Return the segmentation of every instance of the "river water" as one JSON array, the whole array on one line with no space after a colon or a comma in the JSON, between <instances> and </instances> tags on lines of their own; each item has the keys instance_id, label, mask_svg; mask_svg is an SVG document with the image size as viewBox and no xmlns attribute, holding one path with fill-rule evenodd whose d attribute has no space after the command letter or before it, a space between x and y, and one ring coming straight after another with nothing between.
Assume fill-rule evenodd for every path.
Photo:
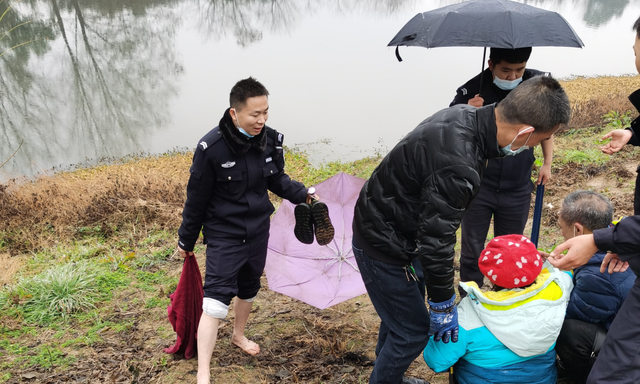
<instances>
[{"instance_id":1,"label":"river water","mask_svg":"<svg viewBox=\"0 0 640 384\"><path fill-rule=\"evenodd\" d=\"M9 4L13 6L0 21L0 54L12 46L28 42L0 56L0 165L16 151L15 155L0 169L0 180L42 174L102 159L194 148L199 138L216 125L228 104L228 92L236 81L253 75L270 90L270 125L285 134L285 145L307 151L314 163L338 160L348 161L385 152L426 117L449 105L457 87L482 70L482 48L399 48L404 61L399 63L387 43L414 14L458 2L454 0L21 0L0 2L0 16ZM640 0L520 0L525 3L561 13L585 43L585 48L534 48L528 67L551 72L556 77L634 74L632 23L640 14ZM20 25L3 38L4 31Z\"/></svg>"}]
</instances>

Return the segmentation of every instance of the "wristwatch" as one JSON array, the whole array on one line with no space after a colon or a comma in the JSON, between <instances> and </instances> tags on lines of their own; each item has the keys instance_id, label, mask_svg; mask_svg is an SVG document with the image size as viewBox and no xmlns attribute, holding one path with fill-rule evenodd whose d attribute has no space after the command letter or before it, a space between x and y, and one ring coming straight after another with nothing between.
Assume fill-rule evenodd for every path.
<instances>
[{"instance_id":1,"label":"wristwatch","mask_svg":"<svg viewBox=\"0 0 640 384\"><path fill-rule=\"evenodd\" d=\"M307 194L311 196L315 195L316 190L315 187L312 187L308 188L308 190Z\"/></svg>"}]
</instances>

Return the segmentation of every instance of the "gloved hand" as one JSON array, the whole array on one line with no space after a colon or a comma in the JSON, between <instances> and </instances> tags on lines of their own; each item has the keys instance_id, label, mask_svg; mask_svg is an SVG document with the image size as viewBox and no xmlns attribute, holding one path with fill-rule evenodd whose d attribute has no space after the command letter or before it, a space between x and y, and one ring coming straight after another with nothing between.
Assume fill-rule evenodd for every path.
<instances>
[{"instance_id":1,"label":"gloved hand","mask_svg":"<svg viewBox=\"0 0 640 384\"><path fill-rule=\"evenodd\" d=\"M434 341L442 341L447 344L451 338L452 342L458 342L458 334L459 330L458 325L458 319L457 308L454 303L455 303L455 293L452 298L444 302L434 303L429 300L428 301L430 308L430 327L429 336L434 335Z\"/></svg>"}]
</instances>

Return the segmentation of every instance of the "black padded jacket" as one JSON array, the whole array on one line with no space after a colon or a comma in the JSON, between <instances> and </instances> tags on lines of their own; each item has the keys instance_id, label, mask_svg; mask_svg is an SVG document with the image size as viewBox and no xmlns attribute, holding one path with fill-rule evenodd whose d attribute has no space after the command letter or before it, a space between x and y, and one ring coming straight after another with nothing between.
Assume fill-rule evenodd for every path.
<instances>
[{"instance_id":1,"label":"black padded jacket","mask_svg":"<svg viewBox=\"0 0 640 384\"><path fill-rule=\"evenodd\" d=\"M487 159L501 156L496 138L497 130L494 105L476 108L464 104L439 111L422 122L396 145L382 161L362 188L355 208L354 221L354 239L370 257L389 264L405 265L418 256L422 265L430 301L439 302L450 299L454 293L454 247L456 243L456 232L463 216L479 189L482 175Z\"/></svg>"}]
</instances>

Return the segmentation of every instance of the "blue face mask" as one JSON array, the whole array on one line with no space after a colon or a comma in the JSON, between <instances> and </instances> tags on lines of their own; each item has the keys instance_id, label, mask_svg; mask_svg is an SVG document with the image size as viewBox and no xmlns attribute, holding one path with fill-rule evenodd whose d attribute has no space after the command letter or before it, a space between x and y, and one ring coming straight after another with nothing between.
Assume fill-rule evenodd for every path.
<instances>
[{"instance_id":1,"label":"blue face mask","mask_svg":"<svg viewBox=\"0 0 640 384\"><path fill-rule=\"evenodd\" d=\"M244 129L239 126L239 121L237 127L240 132L244 135L249 138L253 138L254 136L247 133ZM236 116L236 121L238 121L237 118L237 112L234 107L234 109L233 109Z\"/></svg>"},{"instance_id":2,"label":"blue face mask","mask_svg":"<svg viewBox=\"0 0 640 384\"><path fill-rule=\"evenodd\" d=\"M519 134L514 138L510 144L503 148L500 148L501 153L505 156L514 156L524 151L529 149L530 148L526 145L531 136L533 132L532 130L524 145L516 150L511 150L511 147L513 143L518 138Z\"/></svg>"},{"instance_id":3,"label":"blue face mask","mask_svg":"<svg viewBox=\"0 0 640 384\"><path fill-rule=\"evenodd\" d=\"M519 78L512 81L506 80L501 79L496 76L495 77L493 83L499 88L503 90L513 90L518 85L522 82L522 77Z\"/></svg>"}]
</instances>

